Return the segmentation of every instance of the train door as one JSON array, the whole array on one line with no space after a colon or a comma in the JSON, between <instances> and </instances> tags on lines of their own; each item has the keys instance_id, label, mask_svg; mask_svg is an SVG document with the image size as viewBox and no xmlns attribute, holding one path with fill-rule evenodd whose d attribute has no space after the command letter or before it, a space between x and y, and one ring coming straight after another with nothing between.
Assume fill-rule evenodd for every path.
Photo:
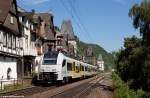
<instances>
[{"instance_id":1,"label":"train door","mask_svg":"<svg viewBox=\"0 0 150 98\"><path fill-rule=\"evenodd\" d=\"M64 59L62 63L62 76L65 77L66 77L67 71L66 60Z\"/></svg>"}]
</instances>

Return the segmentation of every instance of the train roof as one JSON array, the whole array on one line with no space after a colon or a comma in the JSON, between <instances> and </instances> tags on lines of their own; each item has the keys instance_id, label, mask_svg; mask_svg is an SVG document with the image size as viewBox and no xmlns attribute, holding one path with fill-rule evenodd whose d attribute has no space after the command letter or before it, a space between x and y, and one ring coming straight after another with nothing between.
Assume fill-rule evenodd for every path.
<instances>
[{"instance_id":1,"label":"train roof","mask_svg":"<svg viewBox=\"0 0 150 98\"><path fill-rule=\"evenodd\" d=\"M84 66L87 66L96 67L96 66L86 63L82 61L80 61L74 58L70 57L70 56L60 52L54 51L52 52L47 52L44 54L44 58L48 58L52 57L57 58L59 54L60 55L61 55L70 60L75 61L79 63L84 64Z\"/></svg>"}]
</instances>

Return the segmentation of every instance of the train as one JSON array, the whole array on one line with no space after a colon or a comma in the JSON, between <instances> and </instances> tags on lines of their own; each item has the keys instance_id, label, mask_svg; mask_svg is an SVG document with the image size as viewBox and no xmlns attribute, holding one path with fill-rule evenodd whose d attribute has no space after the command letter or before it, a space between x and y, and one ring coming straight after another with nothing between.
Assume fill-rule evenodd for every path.
<instances>
[{"instance_id":1,"label":"train","mask_svg":"<svg viewBox=\"0 0 150 98\"><path fill-rule=\"evenodd\" d=\"M50 83L54 82L61 83L66 83L72 80L77 79L82 79L84 78L93 76L97 74L97 67L93 65L86 63L76 59L72 58L68 56L63 53L59 52L48 52L44 54L41 59L38 69L38 74L37 79L38 81L42 81L46 83Z\"/></svg>"}]
</instances>

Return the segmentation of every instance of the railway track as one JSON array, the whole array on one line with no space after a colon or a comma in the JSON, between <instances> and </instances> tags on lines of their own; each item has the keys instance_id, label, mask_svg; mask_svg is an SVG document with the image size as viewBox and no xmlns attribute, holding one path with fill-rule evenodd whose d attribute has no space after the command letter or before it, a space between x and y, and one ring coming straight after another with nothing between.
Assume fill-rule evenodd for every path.
<instances>
[{"instance_id":1,"label":"railway track","mask_svg":"<svg viewBox=\"0 0 150 98\"><path fill-rule=\"evenodd\" d=\"M29 96L34 94L43 92L49 90L50 90L56 87L57 86L44 87L38 86L35 86L28 88L14 91L5 93L0 93L0 96L13 96L11 95L16 96L25 96L23 97Z\"/></svg>"},{"instance_id":2,"label":"railway track","mask_svg":"<svg viewBox=\"0 0 150 98\"><path fill-rule=\"evenodd\" d=\"M84 98L81 96L85 96L83 95L88 92L89 88L90 89L98 83L99 83L103 82L104 76L101 78L100 78L94 83L90 85L85 89L79 93L75 96L72 98Z\"/></svg>"},{"instance_id":3,"label":"railway track","mask_svg":"<svg viewBox=\"0 0 150 98\"><path fill-rule=\"evenodd\" d=\"M23 96L23 98L79 98L84 92L85 94L87 90L93 86L96 82L101 80L102 78L103 77L99 78L100 77L96 78L98 77L94 77L90 78L79 81L64 85L58 87L54 85L52 86L47 87L35 86L30 88L22 89L24 90L19 90L7 93L4 93L0 94L0 96ZM75 95L71 97L67 96L69 97L63 97L61 96L71 95L73 94L71 94L74 89L78 90L74 92L76 93L72 95ZM69 92L70 91L72 92ZM78 92L79 91L81 92Z\"/></svg>"},{"instance_id":4,"label":"railway track","mask_svg":"<svg viewBox=\"0 0 150 98\"><path fill-rule=\"evenodd\" d=\"M104 78L104 76L101 77L96 79L95 79L91 81L88 81L88 82L77 86L71 89L66 90L55 93L57 94L51 95L47 98L85 98L81 96L86 93L87 93L87 91L93 87L93 86L99 82L102 82Z\"/></svg>"}]
</instances>

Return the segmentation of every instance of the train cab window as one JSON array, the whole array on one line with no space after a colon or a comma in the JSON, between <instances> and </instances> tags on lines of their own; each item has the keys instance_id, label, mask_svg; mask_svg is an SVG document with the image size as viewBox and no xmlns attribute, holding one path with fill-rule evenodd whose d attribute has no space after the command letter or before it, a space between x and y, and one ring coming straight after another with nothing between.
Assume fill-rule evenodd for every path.
<instances>
[{"instance_id":1,"label":"train cab window","mask_svg":"<svg viewBox=\"0 0 150 98\"><path fill-rule=\"evenodd\" d=\"M58 54L58 52L48 52L44 54L44 58L57 58Z\"/></svg>"},{"instance_id":2,"label":"train cab window","mask_svg":"<svg viewBox=\"0 0 150 98\"><path fill-rule=\"evenodd\" d=\"M67 69L68 71L72 71L72 63L67 62Z\"/></svg>"},{"instance_id":3,"label":"train cab window","mask_svg":"<svg viewBox=\"0 0 150 98\"><path fill-rule=\"evenodd\" d=\"M64 67L66 63L66 60L63 60L62 67Z\"/></svg>"},{"instance_id":4,"label":"train cab window","mask_svg":"<svg viewBox=\"0 0 150 98\"><path fill-rule=\"evenodd\" d=\"M52 59L44 59L43 61L43 65L56 65L57 61L58 60L54 58Z\"/></svg>"}]
</instances>

